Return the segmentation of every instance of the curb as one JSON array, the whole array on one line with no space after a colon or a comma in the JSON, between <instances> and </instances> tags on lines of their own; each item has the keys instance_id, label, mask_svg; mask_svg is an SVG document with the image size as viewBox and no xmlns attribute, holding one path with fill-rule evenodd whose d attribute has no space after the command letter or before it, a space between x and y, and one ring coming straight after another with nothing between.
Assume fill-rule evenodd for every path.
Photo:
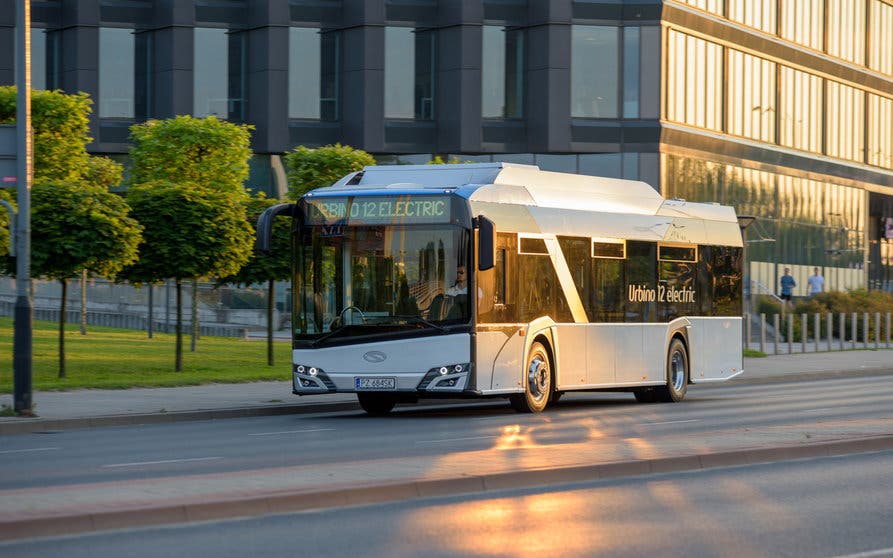
<instances>
[{"instance_id":1,"label":"curb","mask_svg":"<svg viewBox=\"0 0 893 558\"><path fill-rule=\"evenodd\" d=\"M360 410L357 402L333 402L331 403L315 403L300 405L285 405L189 411L178 411L162 413L107 415L92 417L50 419L32 418L24 418L13 421L0 421L0 435L17 434L85 428L166 423L189 421L269 416Z\"/></svg>"},{"instance_id":2,"label":"curb","mask_svg":"<svg viewBox=\"0 0 893 558\"><path fill-rule=\"evenodd\" d=\"M344 487L314 491L302 490L276 492L246 497L226 497L166 505L126 506L94 513L60 515L0 522L0 541L5 541L138 527L169 525L320 509L452 496L464 494L485 494L498 491L597 481L653 474L668 473L879 451L893 450L893 435L880 436L793 446L783 446L679 456L548 469L536 469L431 480L397 482L368 486Z\"/></svg>"}]
</instances>

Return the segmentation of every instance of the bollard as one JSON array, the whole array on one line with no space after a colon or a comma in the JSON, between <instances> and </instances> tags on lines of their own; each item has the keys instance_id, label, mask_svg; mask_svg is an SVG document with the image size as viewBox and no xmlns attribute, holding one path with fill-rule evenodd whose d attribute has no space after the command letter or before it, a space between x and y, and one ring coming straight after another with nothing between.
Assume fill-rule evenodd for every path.
<instances>
[{"instance_id":1,"label":"bollard","mask_svg":"<svg viewBox=\"0 0 893 558\"><path fill-rule=\"evenodd\" d=\"M889 311L886 315L886 344L887 348L891 348L891 314Z\"/></svg>"},{"instance_id":2,"label":"bollard","mask_svg":"<svg viewBox=\"0 0 893 558\"><path fill-rule=\"evenodd\" d=\"M857 313L853 312L851 315L851 324L852 344L852 348L855 349L857 344Z\"/></svg>"},{"instance_id":3,"label":"bollard","mask_svg":"<svg viewBox=\"0 0 893 558\"><path fill-rule=\"evenodd\" d=\"M844 350L845 328L845 316L843 312L839 316L839 346L841 351Z\"/></svg>"},{"instance_id":4,"label":"bollard","mask_svg":"<svg viewBox=\"0 0 893 558\"><path fill-rule=\"evenodd\" d=\"M866 311L863 314L863 348L867 349L869 346L869 338L870 340L869 331L869 315Z\"/></svg>"},{"instance_id":5,"label":"bollard","mask_svg":"<svg viewBox=\"0 0 893 558\"><path fill-rule=\"evenodd\" d=\"M807 342L808 338L807 321L807 314L802 312L801 317L801 352L803 353L807 352Z\"/></svg>"},{"instance_id":6,"label":"bollard","mask_svg":"<svg viewBox=\"0 0 893 558\"><path fill-rule=\"evenodd\" d=\"M788 352L788 354L793 354L793 313L788 313L787 328Z\"/></svg>"},{"instance_id":7,"label":"bollard","mask_svg":"<svg viewBox=\"0 0 893 558\"><path fill-rule=\"evenodd\" d=\"M773 323L775 335L774 340L775 338L774 349L774 354L779 354L779 342L780 332L779 315L774 313L773 318Z\"/></svg>"},{"instance_id":8,"label":"bollard","mask_svg":"<svg viewBox=\"0 0 893 558\"><path fill-rule=\"evenodd\" d=\"M766 317L765 313L760 313L760 351L765 354L766 334ZM889 344L889 324L888 326L888 346ZM889 313L888 315L888 325L889 323Z\"/></svg>"},{"instance_id":9,"label":"bollard","mask_svg":"<svg viewBox=\"0 0 893 558\"><path fill-rule=\"evenodd\" d=\"M875 316L875 349L880 349L880 313L876 311Z\"/></svg>"},{"instance_id":10,"label":"bollard","mask_svg":"<svg viewBox=\"0 0 893 558\"><path fill-rule=\"evenodd\" d=\"M820 352L820 341L821 337L820 332L820 313L815 313L813 320L813 325L815 345L815 352Z\"/></svg>"},{"instance_id":11,"label":"bollard","mask_svg":"<svg viewBox=\"0 0 893 558\"><path fill-rule=\"evenodd\" d=\"M833 341L833 313L829 313L826 315L827 337L828 342L827 347L828 351L833 351L832 339Z\"/></svg>"}]
</instances>

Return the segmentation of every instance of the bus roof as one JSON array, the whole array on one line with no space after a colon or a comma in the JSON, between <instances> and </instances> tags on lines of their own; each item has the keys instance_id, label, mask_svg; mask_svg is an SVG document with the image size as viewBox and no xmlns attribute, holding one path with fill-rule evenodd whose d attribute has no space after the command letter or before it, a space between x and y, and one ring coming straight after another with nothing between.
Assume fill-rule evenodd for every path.
<instances>
[{"instance_id":1,"label":"bus roof","mask_svg":"<svg viewBox=\"0 0 893 558\"><path fill-rule=\"evenodd\" d=\"M677 199L666 199L646 182L545 171L531 165L496 162L486 163L430 165L393 165L369 166L345 177L332 186L315 190L309 196L343 195L392 195L419 194L433 190L446 191L466 198L477 211L501 216L500 222L511 227L512 221L519 231L536 229L557 234L586 231L595 236L650 240L711 243L741 246L741 234L733 207L710 203L695 203ZM603 214L597 221L592 219L591 212Z\"/></svg>"}]
</instances>

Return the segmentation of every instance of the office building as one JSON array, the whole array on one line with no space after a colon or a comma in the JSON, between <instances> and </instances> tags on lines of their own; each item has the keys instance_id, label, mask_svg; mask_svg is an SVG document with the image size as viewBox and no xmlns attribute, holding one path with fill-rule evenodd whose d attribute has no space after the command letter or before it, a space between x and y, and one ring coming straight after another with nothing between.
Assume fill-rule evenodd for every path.
<instances>
[{"instance_id":1,"label":"office building","mask_svg":"<svg viewBox=\"0 0 893 558\"><path fill-rule=\"evenodd\" d=\"M382 163L426 162L436 155L468 161L498 160L536 164L544 169L645 180L668 197L725 203L759 219L746 231L748 268L756 292L776 290L782 267L792 267L802 295L807 275L819 266L829 288L871 287L893 290L893 0L688 0L684 1L458 0L49 0L32 2L34 86L88 92L95 100L91 151L126 159L129 125L150 118L167 118L178 114L211 115L254 125L251 187L275 193L283 190L281 154L299 145L348 144L374 154ZM14 0L0 0L0 85L14 82Z\"/></svg>"}]
</instances>

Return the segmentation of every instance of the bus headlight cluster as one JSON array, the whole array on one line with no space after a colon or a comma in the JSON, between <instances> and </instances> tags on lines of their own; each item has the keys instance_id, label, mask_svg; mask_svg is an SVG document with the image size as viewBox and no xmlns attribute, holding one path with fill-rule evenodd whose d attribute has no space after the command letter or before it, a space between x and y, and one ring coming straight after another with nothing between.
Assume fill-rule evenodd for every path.
<instances>
[{"instance_id":1,"label":"bus headlight cluster","mask_svg":"<svg viewBox=\"0 0 893 558\"><path fill-rule=\"evenodd\" d=\"M433 368L428 371L418 386L418 390L435 391L460 391L464 390L468 382L470 367L470 363L459 363L443 365Z\"/></svg>"},{"instance_id":2,"label":"bus headlight cluster","mask_svg":"<svg viewBox=\"0 0 893 558\"><path fill-rule=\"evenodd\" d=\"M296 364L293 368L293 386L295 390L318 389L328 390L334 388L325 372L317 367L303 364Z\"/></svg>"}]
</instances>

